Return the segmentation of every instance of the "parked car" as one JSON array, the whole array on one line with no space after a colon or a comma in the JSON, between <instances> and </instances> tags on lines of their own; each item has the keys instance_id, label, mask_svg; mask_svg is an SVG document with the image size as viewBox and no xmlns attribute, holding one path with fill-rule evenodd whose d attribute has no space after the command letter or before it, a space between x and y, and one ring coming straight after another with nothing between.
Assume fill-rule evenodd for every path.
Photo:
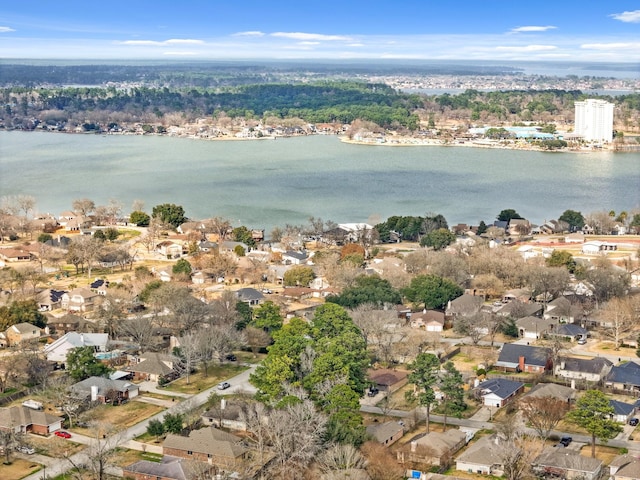
<instances>
[{"instance_id":1,"label":"parked car","mask_svg":"<svg viewBox=\"0 0 640 480\"><path fill-rule=\"evenodd\" d=\"M230 354L225 357L227 361L236 361L237 359L236 355L234 354Z\"/></svg>"},{"instance_id":2,"label":"parked car","mask_svg":"<svg viewBox=\"0 0 640 480\"><path fill-rule=\"evenodd\" d=\"M629 420L629 425L633 426L637 426L640 422L640 420L639 419L634 417Z\"/></svg>"},{"instance_id":3,"label":"parked car","mask_svg":"<svg viewBox=\"0 0 640 480\"><path fill-rule=\"evenodd\" d=\"M367 394L369 397L373 397L379 393L379 389L376 387L371 387L367 393Z\"/></svg>"},{"instance_id":4,"label":"parked car","mask_svg":"<svg viewBox=\"0 0 640 480\"><path fill-rule=\"evenodd\" d=\"M580 345L585 345L587 343L587 339L582 337L579 340L578 338L577 344Z\"/></svg>"},{"instance_id":5,"label":"parked car","mask_svg":"<svg viewBox=\"0 0 640 480\"><path fill-rule=\"evenodd\" d=\"M572 441L572 437L566 436L567 437L562 437L559 443L565 447L567 447Z\"/></svg>"},{"instance_id":6,"label":"parked car","mask_svg":"<svg viewBox=\"0 0 640 480\"><path fill-rule=\"evenodd\" d=\"M21 452L22 453L30 455L35 453L35 449L34 448L27 445L21 445L17 447L17 451Z\"/></svg>"},{"instance_id":7,"label":"parked car","mask_svg":"<svg viewBox=\"0 0 640 480\"><path fill-rule=\"evenodd\" d=\"M217 385L217 388L220 390L228 389L231 386L229 382L222 382Z\"/></svg>"},{"instance_id":8,"label":"parked car","mask_svg":"<svg viewBox=\"0 0 640 480\"><path fill-rule=\"evenodd\" d=\"M56 436L67 439L71 438L71 434L65 431L56 431L55 434Z\"/></svg>"}]
</instances>

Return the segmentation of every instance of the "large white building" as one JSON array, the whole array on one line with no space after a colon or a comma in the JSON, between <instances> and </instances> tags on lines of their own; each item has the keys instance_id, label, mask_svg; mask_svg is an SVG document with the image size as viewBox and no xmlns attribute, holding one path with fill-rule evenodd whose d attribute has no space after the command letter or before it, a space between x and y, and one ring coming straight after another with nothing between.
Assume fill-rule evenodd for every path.
<instances>
[{"instance_id":1,"label":"large white building","mask_svg":"<svg viewBox=\"0 0 640 480\"><path fill-rule=\"evenodd\" d=\"M594 99L587 99L589 100L575 102L575 134L582 136L586 141L611 142L613 138L613 118L614 104L602 100Z\"/></svg>"}]
</instances>

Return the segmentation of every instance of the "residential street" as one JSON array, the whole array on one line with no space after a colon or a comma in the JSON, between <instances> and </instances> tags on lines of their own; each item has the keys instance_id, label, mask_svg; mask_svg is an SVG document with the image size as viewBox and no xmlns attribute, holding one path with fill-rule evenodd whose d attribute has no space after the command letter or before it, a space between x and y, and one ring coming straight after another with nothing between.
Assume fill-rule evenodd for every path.
<instances>
[{"instance_id":1,"label":"residential street","mask_svg":"<svg viewBox=\"0 0 640 480\"><path fill-rule=\"evenodd\" d=\"M106 443L109 447L124 446L131 448L140 445L130 441L146 432L147 424L154 419L160 420L168 413L181 413L204 404L212 392L224 395L228 395L241 392L255 393L255 388L249 384L249 375L257 366L252 364L249 369L234 377L227 380L232 386L225 390L219 390L214 386L195 395L186 398L182 396L182 400L177 402L165 410L127 429L104 440L98 440L102 446ZM29 456L35 460L41 460L46 467L46 479L67 472L72 466L68 460L41 456L35 457ZM87 454L86 449L72 456L71 460L76 464L87 464L90 460ZM74 433L71 441L89 445L94 440ZM23 480L43 480L45 472L41 471L23 478ZM122 475L117 469L111 473ZM167 391L159 390L162 394L166 395Z\"/></svg>"}]
</instances>

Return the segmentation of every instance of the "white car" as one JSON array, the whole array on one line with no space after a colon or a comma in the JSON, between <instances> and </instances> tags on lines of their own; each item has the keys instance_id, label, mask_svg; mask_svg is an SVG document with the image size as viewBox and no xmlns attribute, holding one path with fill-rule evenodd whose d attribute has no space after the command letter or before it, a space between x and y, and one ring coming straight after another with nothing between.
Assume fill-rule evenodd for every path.
<instances>
[{"instance_id":1,"label":"white car","mask_svg":"<svg viewBox=\"0 0 640 480\"><path fill-rule=\"evenodd\" d=\"M577 344L580 345L585 345L587 343L587 339L585 338L580 338L579 340L578 338Z\"/></svg>"},{"instance_id":2,"label":"white car","mask_svg":"<svg viewBox=\"0 0 640 480\"><path fill-rule=\"evenodd\" d=\"M17 451L21 452L22 453L30 455L35 453L35 449L27 445L22 445L17 447Z\"/></svg>"},{"instance_id":3,"label":"white car","mask_svg":"<svg viewBox=\"0 0 640 480\"><path fill-rule=\"evenodd\" d=\"M217 387L219 390L223 390L229 388L231 386L229 382L220 382Z\"/></svg>"}]
</instances>

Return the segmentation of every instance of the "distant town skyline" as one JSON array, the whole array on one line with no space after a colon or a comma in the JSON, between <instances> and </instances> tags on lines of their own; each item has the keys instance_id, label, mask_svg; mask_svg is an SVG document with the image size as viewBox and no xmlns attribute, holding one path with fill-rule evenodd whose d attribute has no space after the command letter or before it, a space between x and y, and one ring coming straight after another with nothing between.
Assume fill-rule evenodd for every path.
<instances>
[{"instance_id":1,"label":"distant town skyline","mask_svg":"<svg viewBox=\"0 0 640 480\"><path fill-rule=\"evenodd\" d=\"M636 1L585 2L574 0L534 3L460 0L456 2L410 1L388 2L359 0L312 2L262 2L247 0L238 3L213 1L98 3L71 1L57 2L5 2L0 8L0 59L183 59L204 60L227 59L371 59L622 62L640 62L640 10Z\"/></svg>"}]
</instances>

